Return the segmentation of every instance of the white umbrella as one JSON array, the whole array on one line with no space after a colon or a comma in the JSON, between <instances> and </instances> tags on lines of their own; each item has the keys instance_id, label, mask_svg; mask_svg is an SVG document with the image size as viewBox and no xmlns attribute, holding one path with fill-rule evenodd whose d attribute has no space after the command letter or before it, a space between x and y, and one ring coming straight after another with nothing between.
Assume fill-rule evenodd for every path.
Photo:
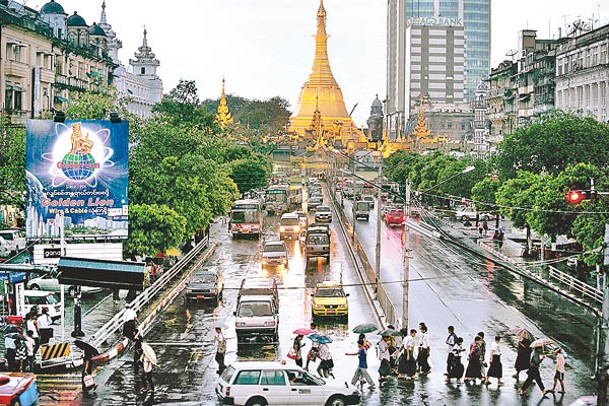
<instances>
[{"instance_id":1,"label":"white umbrella","mask_svg":"<svg viewBox=\"0 0 609 406\"><path fill-rule=\"evenodd\" d=\"M152 363L152 364L157 365L157 358L155 353L151 346L146 343L142 343L142 349L145 357L146 356Z\"/></svg>"},{"instance_id":2,"label":"white umbrella","mask_svg":"<svg viewBox=\"0 0 609 406\"><path fill-rule=\"evenodd\" d=\"M554 344L556 342L555 341L549 338L540 338L534 341L530 344L530 348L535 348L542 347L548 345Z\"/></svg>"}]
</instances>

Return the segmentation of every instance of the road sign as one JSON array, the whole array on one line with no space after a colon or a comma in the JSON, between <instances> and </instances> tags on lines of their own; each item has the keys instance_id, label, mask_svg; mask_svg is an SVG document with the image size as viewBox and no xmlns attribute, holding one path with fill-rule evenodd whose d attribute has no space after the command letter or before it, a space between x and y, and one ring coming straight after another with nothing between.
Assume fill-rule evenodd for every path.
<instances>
[{"instance_id":1,"label":"road sign","mask_svg":"<svg viewBox=\"0 0 609 406\"><path fill-rule=\"evenodd\" d=\"M41 345L40 349L42 360L46 360L65 357L69 356L71 353L71 347L70 342L62 342L57 344L47 345Z\"/></svg>"}]
</instances>

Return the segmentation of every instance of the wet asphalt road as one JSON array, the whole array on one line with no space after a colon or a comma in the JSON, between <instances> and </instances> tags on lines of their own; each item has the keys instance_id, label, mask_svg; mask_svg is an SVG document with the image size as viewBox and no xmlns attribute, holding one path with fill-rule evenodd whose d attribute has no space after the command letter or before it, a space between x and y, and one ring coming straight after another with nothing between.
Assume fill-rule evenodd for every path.
<instances>
[{"instance_id":1,"label":"wet asphalt road","mask_svg":"<svg viewBox=\"0 0 609 406\"><path fill-rule=\"evenodd\" d=\"M415 234L411 239L413 250L409 315L413 324L424 320L430 328L432 342L431 361L433 367L431 375L411 382L394 379L373 391L364 390L363 405L492 405L549 404L568 405L577 397L592 392L594 384L589 381L592 331L590 317L533 286L474 257L461 258L455 250ZM145 338L157 353L160 365L154 371L156 391L153 397L142 391L133 374L130 351L98 372L95 378L100 388L83 399L83 405L192 404L217 405L214 389L217 379L213 345L213 326L220 324L225 326L228 343L226 362L237 359L284 359L292 343L294 329L307 326L311 320L310 295L315 284L325 279L339 280L341 276L349 294L350 311L348 325L330 321L317 328L335 339L330 348L336 365L334 372L338 381L350 380L357 363L356 358L343 355L347 351L354 351L357 337L349 331L354 325L375 321L345 250L342 236L332 229L332 264L311 262L306 269L297 242L289 243L291 256L288 270L261 271L258 240L232 240L218 223L211 237L222 243L207 265L222 270L225 280L224 298L220 304L187 305L183 297L178 298L158 320ZM567 395L542 399L539 390L534 388L527 397L519 398L511 370L515 358L513 337L505 333L514 325L528 327L535 335L555 337L568 352ZM444 341L448 324L453 324L468 345L476 332L483 329L489 338L498 332L505 338L503 349L505 385L499 387L494 383L488 387L452 383L447 386L443 376L446 353ZM276 278L280 286L280 341L277 346L254 345L237 347L233 316L238 286L243 276L267 276ZM383 281L401 281L401 231L397 229L386 230L383 225ZM358 234L374 255L375 223L358 223ZM265 219L265 239L277 239L277 217ZM368 357L370 374L376 379L379 363L372 349ZM552 360L545 360L542 372L546 385L551 383ZM387 284L398 286L390 291L396 302L401 302L401 283ZM379 339L372 334L368 336L373 342Z\"/></svg>"}]
</instances>

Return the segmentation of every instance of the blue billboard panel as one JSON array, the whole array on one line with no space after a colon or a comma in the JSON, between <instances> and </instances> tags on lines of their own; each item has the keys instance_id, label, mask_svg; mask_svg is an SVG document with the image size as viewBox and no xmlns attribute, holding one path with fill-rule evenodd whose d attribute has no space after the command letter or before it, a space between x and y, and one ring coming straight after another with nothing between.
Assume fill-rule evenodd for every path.
<instances>
[{"instance_id":1,"label":"blue billboard panel","mask_svg":"<svg viewBox=\"0 0 609 406\"><path fill-rule=\"evenodd\" d=\"M28 120L26 124L26 181L27 187L26 202L26 233L28 239L58 239L60 235L60 223L64 223L66 239L115 238L126 238L128 234L128 123L93 120L69 121L58 123L48 120Z\"/></svg>"}]
</instances>

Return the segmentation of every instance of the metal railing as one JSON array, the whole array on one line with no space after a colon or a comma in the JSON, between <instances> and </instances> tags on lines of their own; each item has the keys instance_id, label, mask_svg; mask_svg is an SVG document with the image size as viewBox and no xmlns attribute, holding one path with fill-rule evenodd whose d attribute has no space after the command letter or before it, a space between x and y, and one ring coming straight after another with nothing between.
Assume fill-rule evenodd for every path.
<instances>
[{"instance_id":1,"label":"metal railing","mask_svg":"<svg viewBox=\"0 0 609 406\"><path fill-rule=\"evenodd\" d=\"M133 310L138 312L154 298L160 292L166 288L167 283L187 268L196 256L209 245L209 237L206 237L182 258L171 268L162 274L155 282L150 285L131 302ZM125 309L122 309L110 320L95 333L92 338L92 345L98 348L111 336L123 327L123 316Z\"/></svg>"}]
</instances>

